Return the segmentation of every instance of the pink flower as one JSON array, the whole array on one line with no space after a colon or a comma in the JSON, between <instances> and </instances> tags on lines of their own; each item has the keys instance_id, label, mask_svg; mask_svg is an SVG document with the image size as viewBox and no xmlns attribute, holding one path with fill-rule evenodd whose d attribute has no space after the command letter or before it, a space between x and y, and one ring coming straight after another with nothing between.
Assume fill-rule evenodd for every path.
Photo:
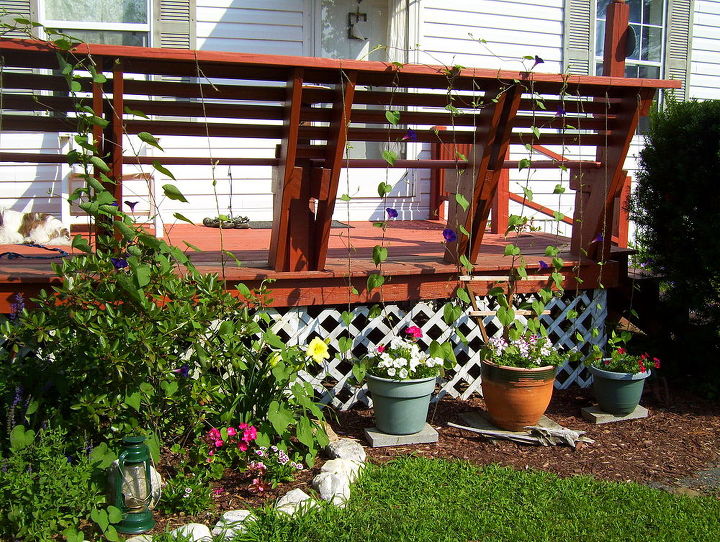
<instances>
[{"instance_id":1,"label":"pink flower","mask_svg":"<svg viewBox=\"0 0 720 542\"><path fill-rule=\"evenodd\" d=\"M213 494L216 496L222 495L224 491L223 490L222 488L217 488L213 489Z\"/></svg>"},{"instance_id":2,"label":"pink flower","mask_svg":"<svg viewBox=\"0 0 720 542\"><path fill-rule=\"evenodd\" d=\"M661 361L659 358L655 357L653 358L654 366L654 367L659 369L661 366Z\"/></svg>"},{"instance_id":3,"label":"pink flower","mask_svg":"<svg viewBox=\"0 0 720 542\"><path fill-rule=\"evenodd\" d=\"M381 346L378 346L376 350L377 350L378 353L382 353L385 352L386 348L384 345L379 345Z\"/></svg>"},{"instance_id":4,"label":"pink flower","mask_svg":"<svg viewBox=\"0 0 720 542\"><path fill-rule=\"evenodd\" d=\"M233 427L228 427L227 430L227 435L230 437L235 436L237 433L236 429Z\"/></svg>"},{"instance_id":5,"label":"pink flower","mask_svg":"<svg viewBox=\"0 0 720 542\"><path fill-rule=\"evenodd\" d=\"M407 328L406 327L405 333L409 335L414 338L420 338L424 335L422 331L419 327L415 326L411 326Z\"/></svg>"},{"instance_id":6,"label":"pink flower","mask_svg":"<svg viewBox=\"0 0 720 542\"><path fill-rule=\"evenodd\" d=\"M224 441L220 439L216 440L214 442L215 447L218 448L222 447L224 445Z\"/></svg>"},{"instance_id":7,"label":"pink flower","mask_svg":"<svg viewBox=\"0 0 720 542\"><path fill-rule=\"evenodd\" d=\"M215 450L209 450L208 454L209 456L213 456L215 454Z\"/></svg>"},{"instance_id":8,"label":"pink flower","mask_svg":"<svg viewBox=\"0 0 720 542\"><path fill-rule=\"evenodd\" d=\"M248 442L249 442L256 439L257 435L257 429L253 426L249 426L248 428L244 430L242 438L243 441Z\"/></svg>"},{"instance_id":9,"label":"pink flower","mask_svg":"<svg viewBox=\"0 0 720 542\"><path fill-rule=\"evenodd\" d=\"M238 430L243 430L249 427L250 426L246 423L241 423L239 424L238 425Z\"/></svg>"},{"instance_id":10,"label":"pink flower","mask_svg":"<svg viewBox=\"0 0 720 542\"><path fill-rule=\"evenodd\" d=\"M618 347L617 350L618 353L621 354L621 355L626 353L626 350L624 348L620 347Z\"/></svg>"},{"instance_id":11,"label":"pink flower","mask_svg":"<svg viewBox=\"0 0 720 542\"><path fill-rule=\"evenodd\" d=\"M220 431L216 428L211 428L213 429L209 430L207 434L210 439L214 441L215 440L221 439L221 435Z\"/></svg>"},{"instance_id":12,"label":"pink flower","mask_svg":"<svg viewBox=\"0 0 720 542\"><path fill-rule=\"evenodd\" d=\"M245 450L246 452L248 448L248 444L246 442L242 441L238 441L237 446L237 448L244 452Z\"/></svg>"}]
</instances>

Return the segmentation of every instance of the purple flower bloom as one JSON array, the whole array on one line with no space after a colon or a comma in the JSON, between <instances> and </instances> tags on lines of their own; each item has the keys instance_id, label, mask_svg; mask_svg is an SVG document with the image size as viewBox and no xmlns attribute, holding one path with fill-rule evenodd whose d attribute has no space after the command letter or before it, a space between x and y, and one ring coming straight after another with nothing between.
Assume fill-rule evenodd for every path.
<instances>
[{"instance_id":1,"label":"purple flower bloom","mask_svg":"<svg viewBox=\"0 0 720 542\"><path fill-rule=\"evenodd\" d=\"M188 378L189 376L189 366L188 364L184 364L179 368L173 370L174 373L183 378Z\"/></svg>"},{"instance_id":2,"label":"purple flower bloom","mask_svg":"<svg viewBox=\"0 0 720 542\"><path fill-rule=\"evenodd\" d=\"M128 263L125 259L121 258L110 258L113 265L116 269L122 269L127 267Z\"/></svg>"},{"instance_id":3,"label":"purple flower bloom","mask_svg":"<svg viewBox=\"0 0 720 542\"><path fill-rule=\"evenodd\" d=\"M412 129L408 129L405 135L402 137L402 141L408 141L415 142L418 140L417 133Z\"/></svg>"},{"instance_id":4,"label":"purple flower bloom","mask_svg":"<svg viewBox=\"0 0 720 542\"><path fill-rule=\"evenodd\" d=\"M442 233L444 240L449 243L453 242L457 240L457 235L455 231L449 228L445 228Z\"/></svg>"},{"instance_id":5,"label":"purple flower bloom","mask_svg":"<svg viewBox=\"0 0 720 542\"><path fill-rule=\"evenodd\" d=\"M550 266L545 261L541 260L538 262L540 270L545 270L549 269Z\"/></svg>"},{"instance_id":6,"label":"purple flower bloom","mask_svg":"<svg viewBox=\"0 0 720 542\"><path fill-rule=\"evenodd\" d=\"M531 66L531 70L537 66L539 64L545 63L544 62L544 60L540 57L537 55L535 55L534 63L532 67Z\"/></svg>"},{"instance_id":7,"label":"purple flower bloom","mask_svg":"<svg viewBox=\"0 0 720 542\"><path fill-rule=\"evenodd\" d=\"M602 242L604 239L603 234L601 233L597 235L596 236L592 241L592 243L598 242Z\"/></svg>"},{"instance_id":8,"label":"purple flower bloom","mask_svg":"<svg viewBox=\"0 0 720 542\"><path fill-rule=\"evenodd\" d=\"M563 106L562 105L558 107L556 114L556 116L563 117L567 114L567 113Z\"/></svg>"},{"instance_id":9,"label":"purple flower bloom","mask_svg":"<svg viewBox=\"0 0 720 542\"><path fill-rule=\"evenodd\" d=\"M129 207L131 212L133 212L135 208L135 206L140 202L134 201L127 201L127 200L123 202Z\"/></svg>"},{"instance_id":10,"label":"purple flower bloom","mask_svg":"<svg viewBox=\"0 0 720 542\"><path fill-rule=\"evenodd\" d=\"M17 406L22 400L23 394L23 390L22 386L17 386L15 389L15 394L13 400L11 404L11 408L13 408Z\"/></svg>"},{"instance_id":11,"label":"purple flower bloom","mask_svg":"<svg viewBox=\"0 0 720 542\"><path fill-rule=\"evenodd\" d=\"M398 217L398 212L396 209L388 207L387 209L386 207L386 212L389 218L393 219Z\"/></svg>"},{"instance_id":12,"label":"purple flower bloom","mask_svg":"<svg viewBox=\"0 0 720 542\"><path fill-rule=\"evenodd\" d=\"M15 301L11 305L11 312L9 318L11 321L14 320L21 314L25 307L24 298L22 293L19 292L15 294Z\"/></svg>"}]
</instances>

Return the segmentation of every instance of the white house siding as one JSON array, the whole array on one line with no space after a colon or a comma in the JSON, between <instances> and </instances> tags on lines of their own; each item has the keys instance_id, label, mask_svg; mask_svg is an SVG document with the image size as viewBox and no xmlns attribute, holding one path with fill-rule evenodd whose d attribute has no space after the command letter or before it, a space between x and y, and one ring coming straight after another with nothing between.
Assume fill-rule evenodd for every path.
<instances>
[{"instance_id":1,"label":"white house siding","mask_svg":"<svg viewBox=\"0 0 720 542\"><path fill-rule=\"evenodd\" d=\"M419 33L420 37L418 62L425 63L520 71L528 69L535 63L522 57L529 56L542 58L544 62L534 67L535 71L557 73L562 71L563 0L458 0L451 2L440 0L423 0ZM568 186L568 173L557 170L510 171L510 190L522 194L522 186L528 185L533 192L535 202L571 216L574 197ZM550 218L511 202L510 213L535 217L534 225L553 231L557 224ZM510 159L517 160L529 156L522 146L512 146ZM559 182L567 190L561 197L552 193ZM582 150L567 148L564 153L571 155L579 154ZM532 160L543 160L543 155L533 154ZM552 148L557 152L563 152L558 148Z\"/></svg>"},{"instance_id":2,"label":"white house siding","mask_svg":"<svg viewBox=\"0 0 720 542\"><path fill-rule=\"evenodd\" d=\"M696 0L694 7L693 30L691 52L691 70L689 90L689 97L703 99L720 99L720 0Z\"/></svg>"}]
</instances>

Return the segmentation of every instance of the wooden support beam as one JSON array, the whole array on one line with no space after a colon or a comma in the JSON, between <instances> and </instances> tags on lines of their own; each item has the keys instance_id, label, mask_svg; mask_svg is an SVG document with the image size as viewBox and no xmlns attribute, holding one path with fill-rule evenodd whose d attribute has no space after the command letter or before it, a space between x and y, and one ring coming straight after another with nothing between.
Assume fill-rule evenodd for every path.
<instances>
[{"instance_id":1,"label":"wooden support beam","mask_svg":"<svg viewBox=\"0 0 720 542\"><path fill-rule=\"evenodd\" d=\"M332 218L336 201L339 181L347 140L348 127L350 123L357 76L357 71L341 72L343 80L339 85L329 128L329 136L326 147L325 164L322 173L315 220L315 229L313 233L313 252L314 260L311 265L311 270L323 270L326 261Z\"/></svg>"},{"instance_id":2,"label":"wooden support beam","mask_svg":"<svg viewBox=\"0 0 720 542\"><path fill-rule=\"evenodd\" d=\"M445 259L449 262L457 262L460 256L465 254L472 263L477 257L498 182L504 165L504 161L511 139L512 123L518 108L523 89L517 84L510 87L497 89L490 105L481 111L482 124L478 129L476 135L477 143L468 156L468 168L459 176L455 185L450 191L464 196L470 205L465 210L458 203L451 203L447 226L457 233L457 240L446 244ZM465 229L471 236L463 234L461 228Z\"/></svg>"},{"instance_id":3,"label":"wooden support beam","mask_svg":"<svg viewBox=\"0 0 720 542\"><path fill-rule=\"evenodd\" d=\"M503 168L498 180L497 189L493 197L492 208L491 233L496 234L504 234L507 230L509 222L509 203L511 195L510 192L510 182L509 169L507 166L507 160L509 157L509 149L505 155L506 167Z\"/></svg>"},{"instance_id":4,"label":"wooden support beam","mask_svg":"<svg viewBox=\"0 0 720 542\"><path fill-rule=\"evenodd\" d=\"M286 95L285 115L283 127L283 136L279 154L279 165L273 172L274 177L273 224L268 258L270 266L277 271L291 271L290 264L290 208L292 200L300 197L303 177L302 169L296 166L296 154L299 136L299 126L302 92L303 77L304 73L301 68L295 68L292 72L287 84ZM296 256L293 261L300 261ZM293 206L296 211L299 207ZM305 235L310 232L306 230Z\"/></svg>"},{"instance_id":5,"label":"wooden support beam","mask_svg":"<svg viewBox=\"0 0 720 542\"><path fill-rule=\"evenodd\" d=\"M628 28L630 6L623 0L614 0L607 6L604 42L603 75L614 77L625 77L625 59L627 55L628 38L629 26Z\"/></svg>"}]
</instances>

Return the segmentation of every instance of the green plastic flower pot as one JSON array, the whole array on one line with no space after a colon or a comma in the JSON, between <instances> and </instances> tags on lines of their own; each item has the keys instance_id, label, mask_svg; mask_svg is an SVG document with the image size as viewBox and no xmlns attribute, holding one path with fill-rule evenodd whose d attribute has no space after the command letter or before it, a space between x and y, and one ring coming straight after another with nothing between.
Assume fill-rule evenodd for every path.
<instances>
[{"instance_id":1,"label":"green plastic flower pot","mask_svg":"<svg viewBox=\"0 0 720 542\"><path fill-rule=\"evenodd\" d=\"M411 380L395 380L367 375L367 384L372 396L376 426L381 431L388 434L401 435L413 434L421 431L425 424L431 395L435 388L436 377Z\"/></svg>"},{"instance_id":2,"label":"green plastic flower pot","mask_svg":"<svg viewBox=\"0 0 720 542\"><path fill-rule=\"evenodd\" d=\"M650 376L651 371L636 373L626 373L606 371L590 365L588 369L593 376L593 389L600 408L606 412L618 416L624 416L633 412L638 405L643 391L645 379Z\"/></svg>"}]
</instances>

